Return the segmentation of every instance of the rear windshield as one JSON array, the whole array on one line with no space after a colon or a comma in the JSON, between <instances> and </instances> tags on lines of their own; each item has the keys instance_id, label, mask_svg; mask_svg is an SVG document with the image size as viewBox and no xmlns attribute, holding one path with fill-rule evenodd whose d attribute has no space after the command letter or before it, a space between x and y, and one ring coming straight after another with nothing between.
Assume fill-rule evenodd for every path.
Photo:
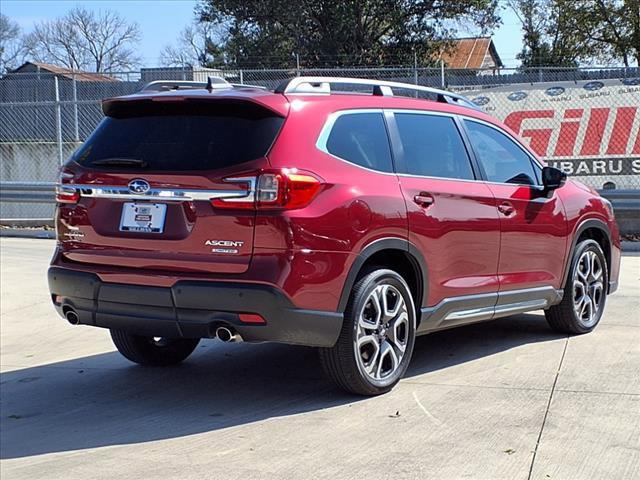
<instances>
[{"instance_id":1,"label":"rear windshield","mask_svg":"<svg viewBox=\"0 0 640 480\"><path fill-rule=\"evenodd\" d=\"M265 156L279 131L284 119L261 107L243 103L213 105L214 102L195 104L184 102L173 104L149 101L110 109L109 113L83 145L74 154L72 159L84 166L102 169L131 169L179 171L188 170L210 170L234 165Z\"/></svg>"}]
</instances>

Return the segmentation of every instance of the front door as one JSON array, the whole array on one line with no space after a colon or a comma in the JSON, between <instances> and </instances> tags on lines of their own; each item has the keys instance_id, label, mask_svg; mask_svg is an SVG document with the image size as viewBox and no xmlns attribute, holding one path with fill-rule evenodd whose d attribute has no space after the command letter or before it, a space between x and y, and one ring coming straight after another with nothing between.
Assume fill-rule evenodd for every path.
<instances>
[{"instance_id":1,"label":"front door","mask_svg":"<svg viewBox=\"0 0 640 480\"><path fill-rule=\"evenodd\" d=\"M495 197L501 225L501 242L498 270L501 292L519 289L529 289L543 287L561 288L563 267L567 247L566 242L567 223L563 205L556 192L544 193L540 186L540 169L529 154L511 137L494 127L487 124L467 119L465 125L477 159L484 172L488 186Z\"/></svg>"}]
</instances>

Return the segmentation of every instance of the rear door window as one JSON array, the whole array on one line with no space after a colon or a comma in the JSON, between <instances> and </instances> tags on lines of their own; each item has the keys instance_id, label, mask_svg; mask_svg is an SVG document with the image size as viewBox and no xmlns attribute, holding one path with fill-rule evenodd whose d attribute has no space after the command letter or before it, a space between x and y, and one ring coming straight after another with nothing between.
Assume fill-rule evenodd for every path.
<instances>
[{"instance_id":1,"label":"rear door window","mask_svg":"<svg viewBox=\"0 0 640 480\"><path fill-rule=\"evenodd\" d=\"M72 158L83 166L98 168L120 168L128 166L156 171L178 171L211 170L231 166L265 156L280 130L284 119L263 108L244 105L216 105L210 101L208 106L179 102L187 105L171 105L158 102L158 105L141 104L139 108L129 105L120 110L114 108Z\"/></svg>"},{"instance_id":2,"label":"rear door window","mask_svg":"<svg viewBox=\"0 0 640 480\"><path fill-rule=\"evenodd\" d=\"M326 142L326 150L331 154L352 163L374 170L391 173L393 169L390 148L384 119L382 113L376 112L346 113L338 117L333 126Z\"/></svg>"},{"instance_id":3,"label":"rear door window","mask_svg":"<svg viewBox=\"0 0 640 480\"><path fill-rule=\"evenodd\" d=\"M394 113L404 152L404 162L401 173L423 176L458 179L475 179L468 154L453 118L447 116L407 113Z\"/></svg>"}]
</instances>

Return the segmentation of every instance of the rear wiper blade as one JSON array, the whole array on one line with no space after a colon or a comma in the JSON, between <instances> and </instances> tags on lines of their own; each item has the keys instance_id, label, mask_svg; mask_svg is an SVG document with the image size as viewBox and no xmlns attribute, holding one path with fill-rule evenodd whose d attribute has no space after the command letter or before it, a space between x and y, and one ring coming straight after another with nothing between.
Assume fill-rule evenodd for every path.
<instances>
[{"instance_id":1,"label":"rear wiper blade","mask_svg":"<svg viewBox=\"0 0 640 480\"><path fill-rule=\"evenodd\" d=\"M140 159L132 158L119 158L116 157L112 158L107 158L95 160L91 163L92 165L103 166L129 166L133 167L146 168L149 164L145 161Z\"/></svg>"}]
</instances>

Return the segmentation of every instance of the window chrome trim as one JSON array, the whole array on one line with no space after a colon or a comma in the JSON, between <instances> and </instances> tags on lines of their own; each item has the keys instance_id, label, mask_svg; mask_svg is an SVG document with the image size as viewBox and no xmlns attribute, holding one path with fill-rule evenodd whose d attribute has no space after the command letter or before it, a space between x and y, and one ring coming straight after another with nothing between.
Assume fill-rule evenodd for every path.
<instances>
[{"instance_id":1,"label":"window chrome trim","mask_svg":"<svg viewBox=\"0 0 640 480\"><path fill-rule=\"evenodd\" d=\"M328 151L327 144L330 135L337 120L341 117L347 115L374 113L381 114L383 122L385 122L384 115L384 109L380 108L363 108L361 109L351 109L341 110L331 113L327 118L321 130L315 145L317 149L330 156L341 161L370 172L386 175L396 175L395 169L392 158L392 167L394 171L388 172L372 169L352 162L336 155ZM391 157L393 156L388 133L387 131L387 140Z\"/></svg>"},{"instance_id":2,"label":"window chrome trim","mask_svg":"<svg viewBox=\"0 0 640 480\"><path fill-rule=\"evenodd\" d=\"M424 110L410 109L392 108L388 108L384 110L396 114L414 114L425 115L440 116L444 116L454 118L459 115L454 113L435 111Z\"/></svg>"},{"instance_id":3,"label":"window chrome trim","mask_svg":"<svg viewBox=\"0 0 640 480\"><path fill-rule=\"evenodd\" d=\"M238 179L237 183L243 183L247 185L247 190L236 191L230 190L202 190L198 189L190 190L185 189L153 188L144 193L132 193L127 186L96 185L94 184L72 184L66 183L57 185L65 190L72 189L79 192L81 197L118 199L127 200L153 200L167 202L174 202L195 201L199 200L208 201L215 198L230 198L252 201L255 194L255 178L249 177Z\"/></svg>"},{"instance_id":4,"label":"window chrome trim","mask_svg":"<svg viewBox=\"0 0 640 480\"><path fill-rule=\"evenodd\" d=\"M398 113L404 113L425 115L444 116L452 118L459 118L463 121L467 119L487 126L497 131L506 135L541 169L543 168L535 156L532 156L530 152L516 139L508 132L489 122L466 115L458 113L453 113L427 110L392 108L356 108L336 111L330 114L322 127L315 145L317 149L334 158L355 167L374 173L385 175L391 175L399 177L418 178L437 180L480 183L498 185L504 185L518 187L528 187L537 190L542 191L544 186L537 184L533 185L502 182L496 182L481 178L471 179L466 179L447 177L439 177L396 172L387 172L371 169L367 167L353 163L328 151L326 144L334 124L338 118L344 115L363 113L380 113L384 115L385 112Z\"/></svg>"},{"instance_id":5,"label":"window chrome trim","mask_svg":"<svg viewBox=\"0 0 640 480\"><path fill-rule=\"evenodd\" d=\"M393 172L386 172L369 168L352 162L329 152L326 146L327 141L333 127L338 118L344 115L363 113L380 113L384 115L385 112L398 113L414 113L418 114L447 116L453 118L457 115L444 112L436 112L408 109L361 108L363 109L349 109L337 111L330 114L322 128L316 143L316 148L326 154L350 165L373 173L403 177L421 178L430 179L455 181L476 182L484 182L484 179L465 179L446 177L435 177L401 173L397 172L395 168Z\"/></svg>"},{"instance_id":6,"label":"window chrome trim","mask_svg":"<svg viewBox=\"0 0 640 480\"><path fill-rule=\"evenodd\" d=\"M412 174L404 173L399 173L396 175L400 177L417 178L421 178L431 180L455 181L463 182L484 183L489 183L481 179L466 179L447 177L440 177L421 175Z\"/></svg>"},{"instance_id":7,"label":"window chrome trim","mask_svg":"<svg viewBox=\"0 0 640 480\"><path fill-rule=\"evenodd\" d=\"M524 152L536 166L540 169L540 173L543 167L535 156L532 155L521 142L507 131L489 122L470 116L460 113L454 113L436 111L407 109L401 109L392 108L383 110L397 114L405 113L438 116L444 116L452 118L460 118L462 121L467 120L476 122L491 128L505 135L516 144L516 146ZM419 178L446 180L468 182L482 182L487 184L531 187L536 190L544 190L543 186L537 183L533 185L491 181L487 179L477 178L479 179L464 179L448 177L437 177L404 173L397 173L398 176L403 176Z\"/></svg>"}]
</instances>

